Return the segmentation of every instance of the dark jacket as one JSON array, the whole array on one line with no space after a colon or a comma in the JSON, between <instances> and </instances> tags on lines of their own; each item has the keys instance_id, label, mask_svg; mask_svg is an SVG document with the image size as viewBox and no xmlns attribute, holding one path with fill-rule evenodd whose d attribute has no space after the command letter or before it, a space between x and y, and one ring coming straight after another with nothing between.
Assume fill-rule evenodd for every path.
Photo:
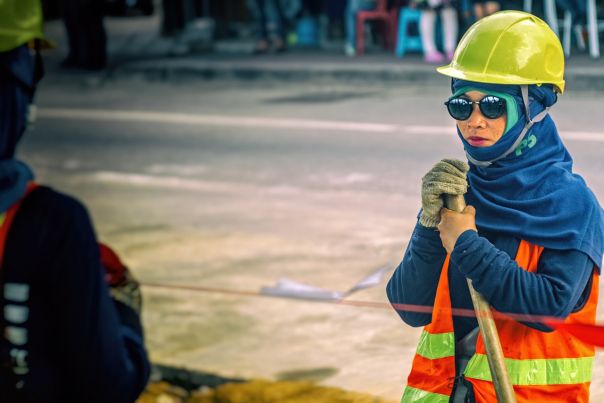
<instances>
[{"instance_id":1,"label":"dark jacket","mask_svg":"<svg viewBox=\"0 0 604 403\"><path fill-rule=\"evenodd\" d=\"M8 337L0 339L0 402L133 402L144 388L149 375L150 367L143 341L143 333L138 314L128 307L111 299L99 257L99 248L87 211L77 200L40 186L23 201L8 234L0 278L1 325Z\"/></svg>"}]
</instances>

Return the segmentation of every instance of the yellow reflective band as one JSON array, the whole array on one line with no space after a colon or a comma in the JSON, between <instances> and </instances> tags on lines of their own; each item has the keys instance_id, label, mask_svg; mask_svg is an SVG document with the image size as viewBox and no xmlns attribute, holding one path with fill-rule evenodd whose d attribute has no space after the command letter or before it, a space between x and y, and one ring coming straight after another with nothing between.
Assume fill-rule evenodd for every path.
<instances>
[{"instance_id":1,"label":"yellow reflective band","mask_svg":"<svg viewBox=\"0 0 604 403\"><path fill-rule=\"evenodd\" d=\"M592 378L592 369L594 357L582 357L580 358L546 359L534 359L518 360L505 358L505 362L512 384L522 386L537 385L579 384L581 383L590 382ZM477 354L473 356L464 372L465 377L483 380L492 382L492 379L486 355L481 354Z\"/></svg>"},{"instance_id":2,"label":"yellow reflective band","mask_svg":"<svg viewBox=\"0 0 604 403\"><path fill-rule=\"evenodd\" d=\"M0 213L0 227L4 222L6 217L6 213Z\"/></svg>"},{"instance_id":3,"label":"yellow reflective band","mask_svg":"<svg viewBox=\"0 0 604 403\"><path fill-rule=\"evenodd\" d=\"M401 399L401 403L410 403L414 402L429 403L449 403L449 396L444 395L430 392L422 390L407 386Z\"/></svg>"},{"instance_id":4,"label":"yellow reflective band","mask_svg":"<svg viewBox=\"0 0 604 403\"><path fill-rule=\"evenodd\" d=\"M421 335L416 352L423 357L430 359L436 359L453 356L455 355L455 344L454 333L447 333L433 334L424 330Z\"/></svg>"}]
</instances>

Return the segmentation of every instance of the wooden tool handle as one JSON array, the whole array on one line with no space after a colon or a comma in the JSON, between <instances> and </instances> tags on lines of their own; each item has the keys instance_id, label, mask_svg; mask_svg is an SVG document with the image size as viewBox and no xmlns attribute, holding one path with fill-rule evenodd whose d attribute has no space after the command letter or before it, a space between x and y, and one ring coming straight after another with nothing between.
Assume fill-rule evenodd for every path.
<instances>
[{"instance_id":1,"label":"wooden tool handle","mask_svg":"<svg viewBox=\"0 0 604 403\"><path fill-rule=\"evenodd\" d=\"M499 403L516 403L514 391L505 364L504 356L502 350L495 323L489 304L484 297L475 290L470 279L467 279L469 289L477 319L482 336L497 398ZM445 195L445 206L451 210L459 212L463 211L466 205L463 195Z\"/></svg>"}]
</instances>

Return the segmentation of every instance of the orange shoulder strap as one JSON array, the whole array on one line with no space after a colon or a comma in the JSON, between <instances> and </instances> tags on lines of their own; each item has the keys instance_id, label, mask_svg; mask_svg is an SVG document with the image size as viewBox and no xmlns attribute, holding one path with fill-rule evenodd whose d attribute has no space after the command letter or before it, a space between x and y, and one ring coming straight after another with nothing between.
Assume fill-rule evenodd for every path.
<instances>
[{"instance_id":1,"label":"orange shoulder strap","mask_svg":"<svg viewBox=\"0 0 604 403\"><path fill-rule=\"evenodd\" d=\"M15 203L4 213L1 216L2 221L0 225L0 262L3 262L5 245L9 230L20 206L23 201L38 185L33 182L29 182L24 196Z\"/></svg>"}]
</instances>

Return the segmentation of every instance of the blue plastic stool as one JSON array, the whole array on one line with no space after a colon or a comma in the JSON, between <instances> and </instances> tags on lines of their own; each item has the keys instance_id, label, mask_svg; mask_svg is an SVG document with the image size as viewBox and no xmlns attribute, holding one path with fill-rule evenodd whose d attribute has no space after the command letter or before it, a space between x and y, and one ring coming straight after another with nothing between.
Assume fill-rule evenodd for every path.
<instances>
[{"instance_id":1,"label":"blue plastic stool","mask_svg":"<svg viewBox=\"0 0 604 403\"><path fill-rule=\"evenodd\" d=\"M319 30L318 25L315 19L311 17L307 16L299 19L296 27L297 39L297 46L319 46Z\"/></svg>"},{"instance_id":2,"label":"blue plastic stool","mask_svg":"<svg viewBox=\"0 0 604 403\"><path fill-rule=\"evenodd\" d=\"M421 38L420 25L421 13L420 9L404 7L400 9L398 29L397 42L395 53L398 57L403 57L407 51L417 51L423 53L423 48ZM415 23L417 26L417 35L408 35L409 23Z\"/></svg>"}]
</instances>

